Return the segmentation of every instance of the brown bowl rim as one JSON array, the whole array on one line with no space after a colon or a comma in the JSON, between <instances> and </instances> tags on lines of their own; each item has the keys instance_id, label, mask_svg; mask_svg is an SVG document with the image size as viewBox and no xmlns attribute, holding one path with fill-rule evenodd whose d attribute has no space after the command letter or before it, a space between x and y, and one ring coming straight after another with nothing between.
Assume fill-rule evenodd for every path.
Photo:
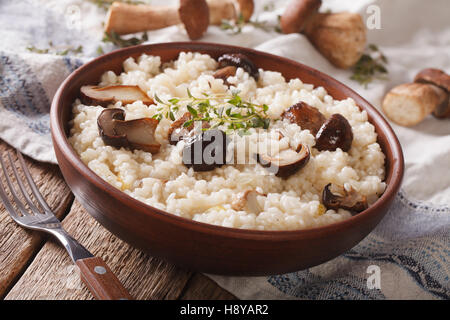
<instances>
[{"instance_id":1,"label":"brown bowl rim","mask_svg":"<svg viewBox=\"0 0 450 320\"><path fill-rule=\"evenodd\" d=\"M132 46L116 50L95 58L74 71L62 82L53 99L50 112L51 132L54 142L59 146L67 161L86 179L118 200L130 206L130 204L145 210L139 210L151 215L155 215L169 223L178 223L194 231L212 234L220 233L229 237L265 240L272 238L278 241L286 239L301 238L328 232L332 230L344 228L357 224L369 215L376 214L379 208L392 200L396 195L400 187L404 171L404 158L400 143L392 128L376 108L349 87L332 77L322 72L294 60L249 48L244 47L207 42L191 41L193 42L171 42ZM204 51L219 47L225 49L245 51L271 59L276 59L284 63L297 65L318 77L334 83L346 96L350 93L360 99L366 105L363 107L357 104L359 108L365 110L372 121L370 121L378 131L383 131L393 156L397 160L390 164L390 171L385 172L385 181L390 174L391 179L384 192L380 198L366 210L342 221L336 222L323 226L293 230L268 230L244 229L215 225L188 219L154 207L136 199L109 184L83 163L70 144L64 130L63 123L58 118L58 106L62 105L61 100L64 92L71 82L75 78L86 69L93 65L100 64L112 56L124 56L124 60L133 54L148 52L155 48L161 49L161 47L175 49L184 48L186 52Z\"/></svg>"}]
</instances>

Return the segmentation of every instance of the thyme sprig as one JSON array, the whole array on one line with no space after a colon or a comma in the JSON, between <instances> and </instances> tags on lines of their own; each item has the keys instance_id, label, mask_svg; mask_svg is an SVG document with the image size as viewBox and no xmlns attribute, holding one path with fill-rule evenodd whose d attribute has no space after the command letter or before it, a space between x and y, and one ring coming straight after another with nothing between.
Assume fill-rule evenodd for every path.
<instances>
[{"instance_id":1,"label":"thyme sprig","mask_svg":"<svg viewBox=\"0 0 450 320\"><path fill-rule=\"evenodd\" d=\"M57 55L64 56L70 53L77 54L82 53L83 51L83 46L74 47L72 46L54 46L52 41L50 41L47 48L39 48L33 45L27 46L26 49L30 52L41 54L53 54Z\"/></svg>"},{"instance_id":2,"label":"thyme sprig","mask_svg":"<svg viewBox=\"0 0 450 320\"><path fill-rule=\"evenodd\" d=\"M150 1L131 0L88 0L98 6L98 7L103 9L107 11L113 2L120 2L130 4L148 4L149 2Z\"/></svg>"},{"instance_id":3,"label":"thyme sprig","mask_svg":"<svg viewBox=\"0 0 450 320\"><path fill-rule=\"evenodd\" d=\"M126 47L140 44L148 40L148 36L146 32L142 34L141 38L135 37L127 38L123 38L113 30L110 32L105 32L103 37L102 42L110 42L119 47Z\"/></svg>"},{"instance_id":4,"label":"thyme sprig","mask_svg":"<svg viewBox=\"0 0 450 320\"><path fill-rule=\"evenodd\" d=\"M366 88L373 80L377 79L386 80L388 72L386 65L388 64L388 60L385 55L381 52L377 46L373 44L369 44L366 51L352 69L353 73L350 79L355 80Z\"/></svg>"},{"instance_id":5,"label":"thyme sprig","mask_svg":"<svg viewBox=\"0 0 450 320\"><path fill-rule=\"evenodd\" d=\"M183 127L190 127L195 121L208 122L210 126L201 130L207 130L219 127L225 125L227 134L236 131L240 136L249 135L249 128L259 128L268 129L270 122L267 112L269 107L265 104L260 105L247 101L243 100L238 91L232 93L231 95L227 94L222 94L210 95L206 93L202 93L202 97L194 97L187 88L187 98L174 98L164 101L155 93L154 98L158 103L157 112L153 117L159 121L164 117L175 121L175 115L182 106L185 106L188 111L191 115L190 119L183 123Z\"/></svg>"}]
</instances>

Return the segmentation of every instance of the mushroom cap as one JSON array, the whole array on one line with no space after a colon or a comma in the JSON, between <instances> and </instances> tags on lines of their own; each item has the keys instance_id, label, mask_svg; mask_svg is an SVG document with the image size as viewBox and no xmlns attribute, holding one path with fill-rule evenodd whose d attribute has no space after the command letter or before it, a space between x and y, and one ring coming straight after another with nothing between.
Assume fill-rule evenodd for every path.
<instances>
[{"instance_id":1,"label":"mushroom cap","mask_svg":"<svg viewBox=\"0 0 450 320\"><path fill-rule=\"evenodd\" d=\"M242 15L242 16L246 22L249 21L254 11L254 1L252 0L237 0L239 6L239 10Z\"/></svg>"},{"instance_id":2,"label":"mushroom cap","mask_svg":"<svg viewBox=\"0 0 450 320\"><path fill-rule=\"evenodd\" d=\"M422 83L431 84L436 86L442 89L447 93L447 97L441 98L442 102L433 110L433 115L438 118L450 118L450 76L443 71L438 69L431 68L427 68L419 72L416 76L414 82L418 83Z\"/></svg>"},{"instance_id":3,"label":"mushroom cap","mask_svg":"<svg viewBox=\"0 0 450 320\"><path fill-rule=\"evenodd\" d=\"M443 71L438 69L432 68L428 68L419 72L416 76L414 80L414 82L422 83L426 83L435 85L447 91L448 92L450 92L450 75L447 74Z\"/></svg>"},{"instance_id":4,"label":"mushroom cap","mask_svg":"<svg viewBox=\"0 0 450 320\"><path fill-rule=\"evenodd\" d=\"M209 8L207 2L204 0L180 0L179 15L180 19L183 23L190 39L195 40L201 38L207 29L209 24Z\"/></svg>"},{"instance_id":5,"label":"mushroom cap","mask_svg":"<svg viewBox=\"0 0 450 320\"><path fill-rule=\"evenodd\" d=\"M282 32L286 34L291 33L297 33L303 31L309 18L310 18L316 13L317 13L322 2L321 0L294 0L289 3L282 16L280 22Z\"/></svg>"},{"instance_id":6,"label":"mushroom cap","mask_svg":"<svg viewBox=\"0 0 450 320\"><path fill-rule=\"evenodd\" d=\"M340 114L333 114L322 126L318 132L316 136L316 143L315 147L320 151L328 150L329 151L334 151L338 148L345 152L350 150L353 139L353 134L351 126L346 118Z\"/></svg>"},{"instance_id":7,"label":"mushroom cap","mask_svg":"<svg viewBox=\"0 0 450 320\"><path fill-rule=\"evenodd\" d=\"M219 64L219 68L223 68L227 66L231 66L240 67L244 69L251 76L258 82L259 77L259 73L258 69L250 59L246 55L238 53L226 53L219 57L218 60Z\"/></svg>"}]
</instances>

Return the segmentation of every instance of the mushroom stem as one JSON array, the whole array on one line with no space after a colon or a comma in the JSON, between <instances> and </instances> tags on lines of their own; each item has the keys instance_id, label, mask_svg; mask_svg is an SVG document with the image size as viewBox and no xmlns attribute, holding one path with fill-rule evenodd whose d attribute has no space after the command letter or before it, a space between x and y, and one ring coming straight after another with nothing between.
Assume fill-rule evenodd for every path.
<instances>
[{"instance_id":1,"label":"mushroom stem","mask_svg":"<svg viewBox=\"0 0 450 320\"><path fill-rule=\"evenodd\" d=\"M321 54L325 56L336 67L345 69L354 65L360 58L363 53L366 41L365 27L360 15L355 13L345 12L332 14L324 13L318 13L321 4L321 0L293 0L288 6L282 16L280 23L283 33L295 33L299 32L304 33Z\"/></svg>"},{"instance_id":2,"label":"mushroom stem","mask_svg":"<svg viewBox=\"0 0 450 320\"><path fill-rule=\"evenodd\" d=\"M105 27L105 31L108 32L114 31L118 34L126 34L159 29L181 23L177 7L173 6L161 6L139 5L135 5L119 2L114 2L110 7L107 16Z\"/></svg>"},{"instance_id":3,"label":"mushroom stem","mask_svg":"<svg viewBox=\"0 0 450 320\"><path fill-rule=\"evenodd\" d=\"M210 25L220 25L222 22L222 20L234 20L237 18L237 14L234 2L231 0L206 0L209 8L210 16Z\"/></svg>"},{"instance_id":4,"label":"mushroom stem","mask_svg":"<svg viewBox=\"0 0 450 320\"><path fill-rule=\"evenodd\" d=\"M418 83L408 83L394 87L391 91L387 93L382 103L382 108L386 116L392 121L400 125L409 127L417 124L424 120L429 115L436 110L441 108L448 110L449 98L447 93L442 89L432 84Z\"/></svg>"},{"instance_id":5,"label":"mushroom stem","mask_svg":"<svg viewBox=\"0 0 450 320\"><path fill-rule=\"evenodd\" d=\"M110 7L107 16L105 27L106 32L114 31L118 34L126 34L159 29L182 23L179 12L179 8L175 6L156 6L140 4L136 5L119 2L114 2ZM220 24L223 19L236 19L237 14L234 3L229 0L224 1L220 0L206 0L209 7L209 20L211 24Z\"/></svg>"},{"instance_id":6,"label":"mushroom stem","mask_svg":"<svg viewBox=\"0 0 450 320\"><path fill-rule=\"evenodd\" d=\"M360 58L363 54L366 42L366 36L364 23L360 15L356 13L344 12L332 14L322 13L315 13L307 22L304 31L304 33L321 54L325 56L332 64L339 68L346 69L354 65Z\"/></svg>"}]
</instances>

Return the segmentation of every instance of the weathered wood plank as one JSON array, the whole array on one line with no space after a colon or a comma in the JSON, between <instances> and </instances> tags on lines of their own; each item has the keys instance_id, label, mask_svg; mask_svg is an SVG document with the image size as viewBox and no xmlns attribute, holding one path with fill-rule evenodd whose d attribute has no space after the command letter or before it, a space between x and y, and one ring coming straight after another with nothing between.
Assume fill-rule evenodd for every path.
<instances>
[{"instance_id":1,"label":"weathered wood plank","mask_svg":"<svg viewBox=\"0 0 450 320\"><path fill-rule=\"evenodd\" d=\"M230 293L216 284L215 282L204 275L199 273L195 273L189 280L182 294L178 299L187 300L202 300L206 299L211 300L238 300L235 296Z\"/></svg>"},{"instance_id":2,"label":"weathered wood plank","mask_svg":"<svg viewBox=\"0 0 450 320\"><path fill-rule=\"evenodd\" d=\"M36 253L41 247L45 238L46 238L42 233L26 230L15 223L11 218L0 200L0 298L4 297L8 289L10 288L27 266ZM58 217L62 217L70 205L73 199L73 195L68 187L65 183L56 165L40 163L26 158L26 162L31 173L38 187L52 209L54 209ZM17 159L13 149L0 139L0 155L6 156L5 152L9 151L15 161ZM1 178L1 182L6 187L5 179L2 171ZM11 168L6 169L11 173Z\"/></svg>"},{"instance_id":3,"label":"weathered wood plank","mask_svg":"<svg viewBox=\"0 0 450 320\"><path fill-rule=\"evenodd\" d=\"M191 272L179 268L158 259L152 257L134 248L117 238L102 227L75 201L70 212L64 220L63 224L67 231L84 245L95 255L103 258L122 283L136 299L175 299L180 296L187 282L191 276ZM92 296L78 278L71 260L61 247L52 241L48 241L43 247L21 278L7 295L5 299L92 299Z\"/></svg>"}]
</instances>

